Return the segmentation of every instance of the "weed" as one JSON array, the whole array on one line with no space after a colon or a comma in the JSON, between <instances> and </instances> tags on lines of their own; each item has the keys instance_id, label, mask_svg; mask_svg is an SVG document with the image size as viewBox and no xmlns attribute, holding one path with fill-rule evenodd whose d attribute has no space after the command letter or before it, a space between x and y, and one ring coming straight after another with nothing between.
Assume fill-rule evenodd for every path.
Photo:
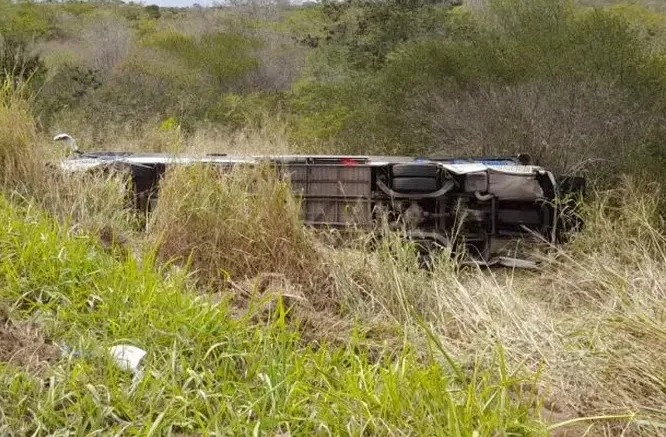
<instances>
[{"instance_id":1,"label":"weed","mask_svg":"<svg viewBox=\"0 0 666 437\"><path fill-rule=\"evenodd\" d=\"M108 432L132 435L229 432L236 435L258 433L303 435L322 434L361 434L484 435L498 433L545 435L544 427L530 418L535 398L513 396L519 384L530 383L530 377L515 375L498 350L495 366L471 370L463 379L436 356L422 360L407 341L398 349L370 356L358 337L351 336L343 348L320 343L316 349L301 342L298 334L286 323L287 308L278 302L266 324L255 325L246 317L230 317L228 305L197 298L181 274L166 276L147 258L140 264L131 258L120 260L103 253L91 238L73 236L38 209L13 207L4 198L0 200L0 246L3 253L0 274L3 285L0 299L26 318L39 313L43 323L48 323L55 341L69 351L52 364L42 380L6 363L0 373L0 428L4 434L49 434L66 430L77 433ZM136 344L148 351L142 380L133 384L129 375L114 367L104 350L119 342Z\"/></svg>"}]
</instances>

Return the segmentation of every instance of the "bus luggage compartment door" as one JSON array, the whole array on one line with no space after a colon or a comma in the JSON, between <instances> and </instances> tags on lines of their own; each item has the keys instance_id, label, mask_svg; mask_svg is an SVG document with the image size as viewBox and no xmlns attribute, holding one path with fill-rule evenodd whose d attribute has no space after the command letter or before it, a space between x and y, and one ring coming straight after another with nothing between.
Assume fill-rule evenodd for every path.
<instances>
[{"instance_id":1,"label":"bus luggage compartment door","mask_svg":"<svg viewBox=\"0 0 666 437\"><path fill-rule=\"evenodd\" d=\"M286 165L294 193L302 199L302 217L307 224L322 226L347 226L354 225L365 226L371 224L371 188L372 168L364 165L323 164L293 163Z\"/></svg>"}]
</instances>

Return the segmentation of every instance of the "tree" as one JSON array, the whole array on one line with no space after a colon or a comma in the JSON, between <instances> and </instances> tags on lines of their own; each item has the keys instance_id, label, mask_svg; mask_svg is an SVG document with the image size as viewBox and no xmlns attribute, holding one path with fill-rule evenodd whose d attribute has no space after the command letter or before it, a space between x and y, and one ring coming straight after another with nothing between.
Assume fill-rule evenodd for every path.
<instances>
[{"instance_id":1,"label":"tree","mask_svg":"<svg viewBox=\"0 0 666 437\"><path fill-rule=\"evenodd\" d=\"M153 19L159 19L161 16L160 10L159 6L155 5L149 5L144 8L148 15Z\"/></svg>"},{"instance_id":2,"label":"tree","mask_svg":"<svg viewBox=\"0 0 666 437\"><path fill-rule=\"evenodd\" d=\"M330 22L326 30L326 40L328 44L339 45L345 48L348 61L356 68L376 70L384 64L387 55L399 44L421 35L433 32L438 27L433 8L438 5L449 4L431 0L347 0L341 3L333 0L324 0L323 9Z\"/></svg>"},{"instance_id":3,"label":"tree","mask_svg":"<svg viewBox=\"0 0 666 437\"><path fill-rule=\"evenodd\" d=\"M39 73L44 73L45 67L37 54L33 54L31 47L36 38L47 33L49 27L47 22L34 5L27 3L14 4L0 0L0 73L11 76L17 80L24 80Z\"/></svg>"}]
</instances>

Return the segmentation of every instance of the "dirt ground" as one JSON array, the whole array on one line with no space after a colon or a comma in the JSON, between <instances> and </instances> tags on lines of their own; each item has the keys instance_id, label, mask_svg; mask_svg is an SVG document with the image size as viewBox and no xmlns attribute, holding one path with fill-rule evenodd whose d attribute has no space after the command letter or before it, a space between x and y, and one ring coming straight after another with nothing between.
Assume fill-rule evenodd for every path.
<instances>
[{"instance_id":1,"label":"dirt ground","mask_svg":"<svg viewBox=\"0 0 666 437\"><path fill-rule=\"evenodd\" d=\"M38 373L44 370L47 366L58 358L59 354L58 348L53 344L43 334L39 326L33 322L23 321L18 322L11 319L7 308L0 306L0 362L8 363L21 368L32 373Z\"/></svg>"}]
</instances>

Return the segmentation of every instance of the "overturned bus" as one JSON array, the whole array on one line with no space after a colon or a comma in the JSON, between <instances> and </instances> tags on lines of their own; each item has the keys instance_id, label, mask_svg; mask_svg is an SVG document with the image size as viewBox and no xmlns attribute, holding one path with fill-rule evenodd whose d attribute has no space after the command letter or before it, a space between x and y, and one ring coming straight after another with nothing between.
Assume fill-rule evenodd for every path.
<instances>
[{"instance_id":1,"label":"overturned bus","mask_svg":"<svg viewBox=\"0 0 666 437\"><path fill-rule=\"evenodd\" d=\"M158 201L160 181L170 167L197 163L225 167L268 162L276 168L281 176L289 178L295 194L302 199L302 218L305 224L320 227L372 227L381 215L389 220L390 225L404 232L405 237L418 242L421 247L451 246L453 237L462 242L472 262L488 265L507 262L506 248L525 241L555 243L571 228L572 220L562 220L559 199L584 191L584 178L558 178L549 171L531 163L528 156L436 159L390 156L276 155L238 155L214 154L197 157L149 153L101 152L77 154L61 162L61 168L67 171L88 171L107 168L125 168L131 177L134 205L141 211L150 211Z\"/></svg>"}]
</instances>

